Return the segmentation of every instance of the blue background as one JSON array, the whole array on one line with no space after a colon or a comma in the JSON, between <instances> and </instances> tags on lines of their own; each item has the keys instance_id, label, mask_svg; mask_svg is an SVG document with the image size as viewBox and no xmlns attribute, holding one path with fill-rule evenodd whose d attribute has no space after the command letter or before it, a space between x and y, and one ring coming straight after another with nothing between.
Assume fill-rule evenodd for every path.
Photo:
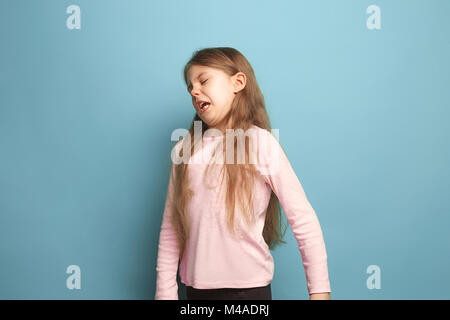
<instances>
[{"instance_id":1,"label":"blue background","mask_svg":"<svg viewBox=\"0 0 450 320\"><path fill-rule=\"evenodd\" d=\"M448 238L450 198L450 127L450 72L450 1L210 1L11 1L0 1L0 299L153 299L155 292L157 246L169 175L172 130L189 127L195 113L182 78L182 69L194 50L206 47L231 46L241 51L253 65L274 128L279 129L281 143L321 223L327 249L332 299L450 299L450 251ZM273 299L308 299L305 275L296 241L289 226L286 236L287 244L273 251L275 272L272 289ZM73 3L81 8L81 30L68 30L66 8ZM73 264L81 267L81 290L68 290L66 268ZM374 4L381 8L381 30L368 30L366 7ZM381 289L368 289L366 268L375 264L381 269ZM184 298L184 287L180 286L180 298Z\"/></svg>"}]
</instances>

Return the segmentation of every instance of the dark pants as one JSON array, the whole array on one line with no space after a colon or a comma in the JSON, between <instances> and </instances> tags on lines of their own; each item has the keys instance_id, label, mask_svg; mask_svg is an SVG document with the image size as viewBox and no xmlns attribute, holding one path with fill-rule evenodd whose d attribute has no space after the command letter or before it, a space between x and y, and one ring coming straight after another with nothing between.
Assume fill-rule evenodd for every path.
<instances>
[{"instance_id":1,"label":"dark pants","mask_svg":"<svg viewBox=\"0 0 450 320\"><path fill-rule=\"evenodd\" d=\"M243 288L229 288L207 289L197 289L190 286L186 286L187 300L272 300L271 288L270 283L268 285L263 287Z\"/></svg>"}]
</instances>

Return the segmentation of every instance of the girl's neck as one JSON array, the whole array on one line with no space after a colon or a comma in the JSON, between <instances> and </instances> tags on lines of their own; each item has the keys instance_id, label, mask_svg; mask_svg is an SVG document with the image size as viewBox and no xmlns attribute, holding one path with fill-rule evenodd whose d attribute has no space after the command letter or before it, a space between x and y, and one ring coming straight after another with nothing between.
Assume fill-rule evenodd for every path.
<instances>
[{"instance_id":1,"label":"girl's neck","mask_svg":"<svg viewBox=\"0 0 450 320\"><path fill-rule=\"evenodd\" d=\"M226 134L226 129L230 129L232 128L231 125L232 121L231 117L230 117L226 125L222 122L218 124L217 125L212 127L207 127L209 128L213 128L222 132L222 135L225 136Z\"/></svg>"}]
</instances>

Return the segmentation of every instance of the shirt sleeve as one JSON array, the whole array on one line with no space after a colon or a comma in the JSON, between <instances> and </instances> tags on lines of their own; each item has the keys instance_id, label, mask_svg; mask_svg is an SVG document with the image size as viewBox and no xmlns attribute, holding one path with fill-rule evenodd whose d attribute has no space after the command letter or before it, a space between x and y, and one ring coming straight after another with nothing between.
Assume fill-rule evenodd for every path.
<instances>
[{"instance_id":1,"label":"shirt sleeve","mask_svg":"<svg viewBox=\"0 0 450 320\"><path fill-rule=\"evenodd\" d=\"M179 257L179 251L177 243L176 234L172 226L170 219L172 214L174 186L175 168L173 162L172 165L166 199L159 239L157 263L156 270L157 275L156 280L156 287L155 300L178 300L178 290L177 277Z\"/></svg>"},{"instance_id":2,"label":"shirt sleeve","mask_svg":"<svg viewBox=\"0 0 450 320\"><path fill-rule=\"evenodd\" d=\"M327 255L322 232L317 215L307 199L301 184L294 171L284 151L278 141L271 132L264 130L263 134L258 138L258 155L260 158L257 163L257 167L264 178L266 182L277 196L297 241L302 258L309 293L331 292L328 274L327 259Z\"/></svg>"}]
</instances>

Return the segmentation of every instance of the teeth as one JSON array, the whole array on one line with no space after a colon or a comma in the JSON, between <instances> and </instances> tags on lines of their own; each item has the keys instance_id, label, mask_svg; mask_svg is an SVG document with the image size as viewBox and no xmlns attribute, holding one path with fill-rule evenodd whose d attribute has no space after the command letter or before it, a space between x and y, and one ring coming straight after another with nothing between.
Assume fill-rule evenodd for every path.
<instances>
[{"instance_id":1,"label":"teeth","mask_svg":"<svg viewBox=\"0 0 450 320\"><path fill-rule=\"evenodd\" d=\"M207 102L202 102L201 104L201 108L202 110L207 106L210 104Z\"/></svg>"}]
</instances>

